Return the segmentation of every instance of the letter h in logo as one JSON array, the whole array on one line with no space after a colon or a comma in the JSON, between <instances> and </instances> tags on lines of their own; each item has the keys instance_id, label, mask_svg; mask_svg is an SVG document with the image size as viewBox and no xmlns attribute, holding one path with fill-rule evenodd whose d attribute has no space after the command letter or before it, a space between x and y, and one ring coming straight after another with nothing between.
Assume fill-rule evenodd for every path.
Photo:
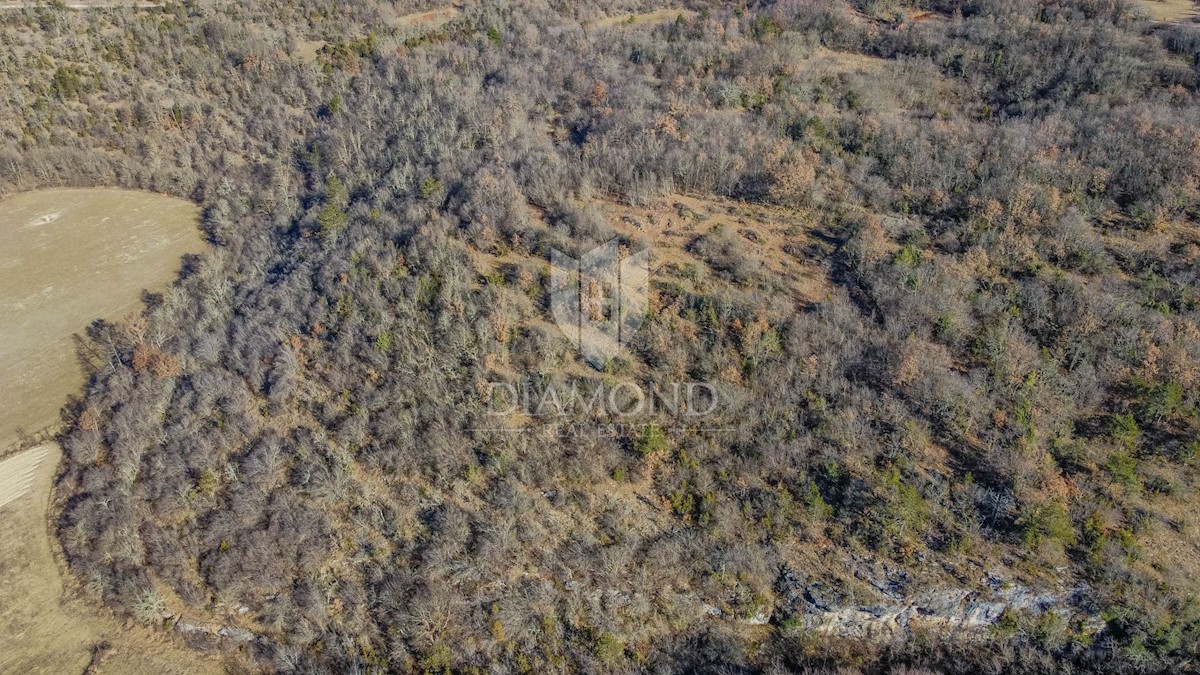
<instances>
[{"instance_id":1,"label":"letter h in logo","mask_svg":"<svg viewBox=\"0 0 1200 675\"><path fill-rule=\"evenodd\" d=\"M649 286L649 249L621 259L618 239L614 239L589 251L579 260L557 250L551 252L550 306L555 323L593 367L600 369L630 341L645 319Z\"/></svg>"}]
</instances>

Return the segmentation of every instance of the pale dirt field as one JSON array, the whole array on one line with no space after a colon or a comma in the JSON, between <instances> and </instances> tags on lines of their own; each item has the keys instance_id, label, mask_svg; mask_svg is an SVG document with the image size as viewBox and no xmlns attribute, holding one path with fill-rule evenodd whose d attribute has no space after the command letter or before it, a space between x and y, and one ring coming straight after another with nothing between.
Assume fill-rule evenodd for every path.
<instances>
[{"instance_id":1,"label":"pale dirt field","mask_svg":"<svg viewBox=\"0 0 1200 675\"><path fill-rule=\"evenodd\" d=\"M1200 16L1200 11L1192 0L1138 0L1136 5L1146 10L1149 15L1156 21L1173 22L1180 22Z\"/></svg>"},{"instance_id":2,"label":"pale dirt field","mask_svg":"<svg viewBox=\"0 0 1200 675\"><path fill-rule=\"evenodd\" d=\"M0 508L19 499L29 492L35 480L37 471L49 452L48 446L42 446L0 461Z\"/></svg>"},{"instance_id":3,"label":"pale dirt field","mask_svg":"<svg viewBox=\"0 0 1200 675\"><path fill-rule=\"evenodd\" d=\"M17 441L17 427L31 433L55 424L67 396L80 390L84 380L76 359L72 336L86 328L95 318L117 319L140 308L142 289L162 289L180 269L183 254L203 250L197 208L188 202L150 193L105 189L55 189L18 194L0 201L0 321L0 452Z\"/></svg>"},{"instance_id":4,"label":"pale dirt field","mask_svg":"<svg viewBox=\"0 0 1200 675\"><path fill-rule=\"evenodd\" d=\"M220 659L187 650L164 634L140 626L128 625L78 597L77 592L64 587L56 547L48 534L46 519L54 473L62 454L56 444L46 444L0 462L0 543L0 674L62 675L83 673L91 661L94 646L106 642L111 645L92 672L116 675L175 675L225 672Z\"/></svg>"},{"instance_id":5,"label":"pale dirt field","mask_svg":"<svg viewBox=\"0 0 1200 675\"><path fill-rule=\"evenodd\" d=\"M180 268L182 254L203 250L196 207L188 202L149 193L102 189L57 189L18 194L0 201L0 371L0 452L17 440L17 426L31 432L54 424L67 396L80 390L83 380L71 338L97 317L118 318L141 307L141 290L165 287ZM105 642L112 646L89 672L158 675L221 671L218 661L203 658L145 627L127 625L68 587L48 523L52 484L62 453L56 444L44 444L0 461L0 673L83 673L92 662L93 648Z\"/></svg>"}]
</instances>

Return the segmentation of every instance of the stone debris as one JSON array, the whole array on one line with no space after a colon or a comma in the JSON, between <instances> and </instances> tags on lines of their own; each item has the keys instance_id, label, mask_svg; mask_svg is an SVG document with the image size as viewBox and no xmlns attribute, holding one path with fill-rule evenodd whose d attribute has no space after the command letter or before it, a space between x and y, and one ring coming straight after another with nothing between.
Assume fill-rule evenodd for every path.
<instances>
[{"instance_id":1,"label":"stone debris","mask_svg":"<svg viewBox=\"0 0 1200 675\"><path fill-rule=\"evenodd\" d=\"M1072 614L1088 590L1083 586L1060 592L1042 592L989 575L987 589L948 588L900 594L895 585L870 584L879 592L880 603L856 602L821 581L808 582L785 566L776 585L782 616L798 617L807 629L836 636L881 639L895 638L918 626L925 628L939 627L947 632L984 629L998 621L1006 609L1039 615L1049 612Z\"/></svg>"},{"instance_id":2,"label":"stone debris","mask_svg":"<svg viewBox=\"0 0 1200 675\"><path fill-rule=\"evenodd\" d=\"M200 634L223 638L243 643L248 642L265 642L266 638L248 630L230 626L224 626L217 628L187 623L180 620L175 623L174 630L182 634Z\"/></svg>"}]
</instances>

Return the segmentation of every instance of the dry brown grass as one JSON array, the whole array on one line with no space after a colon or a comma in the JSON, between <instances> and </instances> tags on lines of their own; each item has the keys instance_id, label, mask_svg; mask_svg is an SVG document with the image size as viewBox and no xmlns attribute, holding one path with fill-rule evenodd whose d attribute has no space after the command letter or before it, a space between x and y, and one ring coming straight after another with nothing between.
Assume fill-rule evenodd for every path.
<instances>
[{"instance_id":1,"label":"dry brown grass","mask_svg":"<svg viewBox=\"0 0 1200 675\"><path fill-rule=\"evenodd\" d=\"M661 24L676 20L680 15L689 20L696 16L696 12L690 10L666 8L645 13L621 15L610 17L606 17L595 22L595 26L599 28L608 28L616 26L644 26Z\"/></svg>"},{"instance_id":2,"label":"dry brown grass","mask_svg":"<svg viewBox=\"0 0 1200 675\"><path fill-rule=\"evenodd\" d=\"M1137 6L1143 9L1156 21L1169 22L1181 22L1190 20L1200 15L1196 4L1191 0L1138 0Z\"/></svg>"},{"instance_id":3,"label":"dry brown grass","mask_svg":"<svg viewBox=\"0 0 1200 675\"><path fill-rule=\"evenodd\" d=\"M821 300L833 290L823 264L824 256L830 253L828 245L815 236L814 220L810 214L800 211L726 199L685 195L669 195L633 205L609 199L595 200L593 204L617 234L650 249L651 286L670 280L677 281L710 274L707 263L692 250L698 238L718 232L736 239L738 253L746 259L746 267L756 272L745 288L739 288L731 279L717 282L733 291L751 293L758 284L781 286L798 306ZM506 248L501 254L473 248L470 253L476 268L483 276L515 268L524 270L534 280L548 261L525 257ZM536 207L530 208L533 227L548 228L546 214Z\"/></svg>"},{"instance_id":4,"label":"dry brown grass","mask_svg":"<svg viewBox=\"0 0 1200 675\"><path fill-rule=\"evenodd\" d=\"M906 13L906 22L913 23L940 22L949 20L949 17L944 14L936 12L921 10L911 10Z\"/></svg>"},{"instance_id":5,"label":"dry brown grass","mask_svg":"<svg viewBox=\"0 0 1200 675\"><path fill-rule=\"evenodd\" d=\"M433 29L445 24L457 17L462 12L458 7L451 6L432 10L399 16L393 23L398 27L412 29Z\"/></svg>"},{"instance_id":6,"label":"dry brown grass","mask_svg":"<svg viewBox=\"0 0 1200 675\"><path fill-rule=\"evenodd\" d=\"M807 252L820 249L822 244L812 236L812 221L806 214L791 210L731 200L679 195L671 195L635 207L610 201L601 202L602 210L619 234L644 241L651 247L651 268L662 273L687 275L706 264L690 250L695 239L719 228L737 235L740 253L748 259L750 267L762 272L762 279L782 280L792 292L793 299L800 303L818 301L828 294L832 288L818 258L809 256Z\"/></svg>"},{"instance_id":7,"label":"dry brown grass","mask_svg":"<svg viewBox=\"0 0 1200 675\"><path fill-rule=\"evenodd\" d=\"M421 35L429 33L443 26L458 17L461 13L461 9L457 6L448 6L437 9L395 16L387 20L387 24L396 29L403 36ZM327 45L326 41L319 39L299 39L291 56L300 61L309 63L317 61L321 49Z\"/></svg>"},{"instance_id":8,"label":"dry brown grass","mask_svg":"<svg viewBox=\"0 0 1200 675\"><path fill-rule=\"evenodd\" d=\"M802 62L799 67L804 70L809 70L822 74L873 73L878 73L887 67L890 62L886 59L859 53L835 51L822 47L816 50L810 58Z\"/></svg>"},{"instance_id":9,"label":"dry brown grass","mask_svg":"<svg viewBox=\"0 0 1200 675\"><path fill-rule=\"evenodd\" d=\"M295 58L302 61L309 62L316 61L320 49L325 46L325 42L321 40L298 40L294 54Z\"/></svg>"}]
</instances>

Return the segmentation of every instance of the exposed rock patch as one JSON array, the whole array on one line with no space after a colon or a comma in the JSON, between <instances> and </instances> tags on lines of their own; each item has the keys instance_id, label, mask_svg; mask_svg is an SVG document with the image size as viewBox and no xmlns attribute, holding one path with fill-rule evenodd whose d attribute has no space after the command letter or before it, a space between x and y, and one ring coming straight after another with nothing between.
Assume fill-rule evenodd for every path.
<instances>
[{"instance_id":1,"label":"exposed rock patch","mask_svg":"<svg viewBox=\"0 0 1200 675\"><path fill-rule=\"evenodd\" d=\"M878 587L880 603L847 602L837 590L819 581L807 583L793 570L784 568L777 583L780 602L778 608L781 615L799 618L806 629L838 636L874 639L893 639L914 628L933 628L948 632L983 630L995 624L1007 610L1040 615L1051 612L1075 615L1088 589L1084 586L1058 591L1037 590L990 575L985 589L945 588L907 592Z\"/></svg>"}]
</instances>

